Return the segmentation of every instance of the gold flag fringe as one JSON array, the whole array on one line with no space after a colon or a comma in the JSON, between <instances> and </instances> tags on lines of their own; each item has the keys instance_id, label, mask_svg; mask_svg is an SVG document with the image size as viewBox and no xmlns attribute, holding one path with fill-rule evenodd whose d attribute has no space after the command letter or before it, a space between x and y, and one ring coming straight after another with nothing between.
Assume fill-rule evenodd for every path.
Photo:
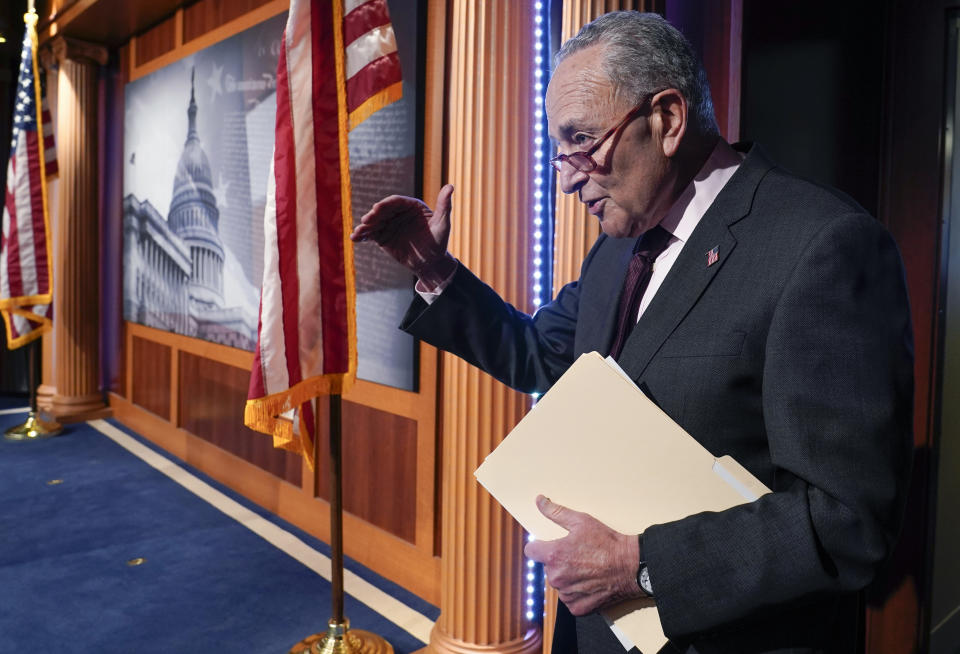
<instances>
[{"instance_id":1,"label":"gold flag fringe","mask_svg":"<svg viewBox=\"0 0 960 654\"><path fill-rule=\"evenodd\" d=\"M304 455L311 469L315 468L312 441L306 436L310 433L307 425L301 423L298 435L294 432L293 422L281 416L294 409L298 409L305 403L329 394L342 394L350 390L355 376L355 366L347 373L339 373L313 377L303 381L284 391L260 398L249 399L246 403L244 413L244 424L255 431L271 435L274 441L274 447L288 450Z\"/></svg>"},{"instance_id":2,"label":"gold flag fringe","mask_svg":"<svg viewBox=\"0 0 960 654\"><path fill-rule=\"evenodd\" d=\"M374 113L402 97L402 82L397 82L375 94L366 100L349 114L349 121L351 130L355 128Z\"/></svg>"}]
</instances>

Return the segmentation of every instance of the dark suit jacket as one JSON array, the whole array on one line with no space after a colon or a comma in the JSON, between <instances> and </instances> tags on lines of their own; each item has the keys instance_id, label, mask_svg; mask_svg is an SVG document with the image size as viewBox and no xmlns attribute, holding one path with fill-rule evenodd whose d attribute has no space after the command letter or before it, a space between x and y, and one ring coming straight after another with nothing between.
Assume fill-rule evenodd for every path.
<instances>
[{"instance_id":1,"label":"dark suit jacket","mask_svg":"<svg viewBox=\"0 0 960 654\"><path fill-rule=\"evenodd\" d=\"M835 626L854 629L850 612L840 610L868 583L893 546L899 528L912 448L912 339L902 264L894 241L881 225L848 197L785 173L755 146L699 223L624 348L618 363L661 408L716 456L731 454L774 492L751 504L650 527L644 535L645 555L664 631L678 651L735 653L833 651L840 647ZM634 240L600 237L583 263L580 277L531 318L510 306L462 266L441 296L429 307L417 297L402 325L411 334L467 360L512 387L528 392L546 390L582 352L610 350L618 301ZM581 652L623 652L595 617L577 620ZM562 612L555 652L575 651L569 614ZM706 253L717 246L720 260L708 266Z\"/></svg>"}]
</instances>

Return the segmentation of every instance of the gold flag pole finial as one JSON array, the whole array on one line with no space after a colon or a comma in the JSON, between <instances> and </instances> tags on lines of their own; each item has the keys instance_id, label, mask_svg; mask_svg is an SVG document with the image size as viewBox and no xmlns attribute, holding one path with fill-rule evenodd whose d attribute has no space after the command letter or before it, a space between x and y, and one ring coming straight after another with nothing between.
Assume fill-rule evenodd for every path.
<instances>
[{"instance_id":1,"label":"gold flag pole finial","mask_svg":"<svg viewBox=\"0 0 960 654\"><path fill-rule=\"evenodd\" d=\"M24 21L30 27L35 29L38 22L38 16L35 9L35 5L34 0L28 0L28 11L23 15Z\"/></svg>"}]
</instances>

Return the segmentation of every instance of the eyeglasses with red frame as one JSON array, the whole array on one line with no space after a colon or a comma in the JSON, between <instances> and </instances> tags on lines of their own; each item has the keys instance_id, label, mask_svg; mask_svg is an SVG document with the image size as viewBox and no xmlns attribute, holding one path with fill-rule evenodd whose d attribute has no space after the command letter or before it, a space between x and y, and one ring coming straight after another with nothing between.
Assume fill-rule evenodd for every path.
<instances>
[{"instance_id":1,"label":"eyeglasses with red frame","mask_svg":"<svg viewBox=\"0 0 960 654\"><path fill-rule=\"evenodd\" d=\"M548 162L560 173L562 170L562 163L567 162L577 171L590 173L599 166L592 156L602 145L605 141L639 114L654 94L652 93L646 96L616 124L610 128L586 151L579 151L569 154L559 154Z\"/></svg>"}]
</instances>

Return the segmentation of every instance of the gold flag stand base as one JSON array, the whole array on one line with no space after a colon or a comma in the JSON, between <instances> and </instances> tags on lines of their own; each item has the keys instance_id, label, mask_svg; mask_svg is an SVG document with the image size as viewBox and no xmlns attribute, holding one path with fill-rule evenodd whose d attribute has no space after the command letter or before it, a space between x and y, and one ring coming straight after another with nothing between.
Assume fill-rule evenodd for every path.
<instances>
[{"instance_id":1,"label":"gold flag stand base","mask_svg":"<svg viewBox=\"0 0 960 654\"><path fill-rule=\"evenodd\" d=\"M34 411L29 412L26 422L8 429L4 433L5 439L9 441L18 441L37 440L56 436L62 432L62 427L57 421L46 421L40 418L38 412Z\"/></svg>"},{"instance_id":2,"label":"gold flag stand base","mask_svg":"<svg viewBox=\"0 0 960 654\"><path fill-rule=\"evenodd\" d=\"M328 625L329 631L312 635L301 641L289 650L289 654L393 654L394 650L392 646L380 636L364 630L349 630L349 621L344 618L344 622L339 624L332 620Z\"/></svg>"},{"instance_id":3,"label":"gold flag stand base","mask_svg":"<svg viewBox=\"0 0 960 654\"><path fill-rule=\"evenodd\" d=\"M24 423L7 429L4 433L5 439L9 441L28 441L44 439L55 436L61 433L63 428L55 419L45 420L40 417L41 413L38 409L37 400L37 380L41 377L40 347L41 343L40 339L36 339L27 345L28 349L28 388L30 392L30 400L28 417Z\"/></svg>"}]
</instances>

